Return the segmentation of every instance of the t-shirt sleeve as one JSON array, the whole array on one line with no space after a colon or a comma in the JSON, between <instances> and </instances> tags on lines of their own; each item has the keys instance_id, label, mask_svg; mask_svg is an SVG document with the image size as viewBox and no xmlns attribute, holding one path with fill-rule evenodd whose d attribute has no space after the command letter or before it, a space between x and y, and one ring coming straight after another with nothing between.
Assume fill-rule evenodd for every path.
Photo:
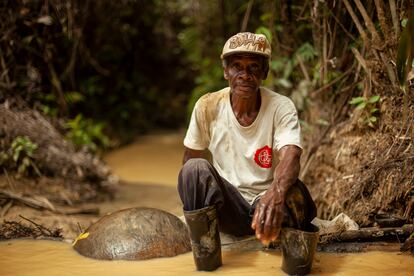
<instances>
[{"instance_id":1,"label":"t-shirt sleeve","mask_svg":"<svg viewBox=\"0 0 414 276\"><path fill-rule=\"evenodd\" d=\"M205 124L206 124L202 108L200 106L200 100L198 100L192 112L192 113L188 129L187 130L185 138L183 143L185 147L196 150L205 150L208 146L208 129Z\"/></svg>"},{"instance_id":2,"label":"t-shirt sleeve","mask_svg":"<svg viewBox=\"0 0 414 276\"><path fill-rule=\"evenodd\" d=\"M290 145L295 145L302 149L301 136L301 131L298 117L296 109L293 103L289 98L285 97L283 103L280 107L276 112L275 117L275 123L274 144L277 150L280 150L283 146Z\"/></svg>"}]
</instances>

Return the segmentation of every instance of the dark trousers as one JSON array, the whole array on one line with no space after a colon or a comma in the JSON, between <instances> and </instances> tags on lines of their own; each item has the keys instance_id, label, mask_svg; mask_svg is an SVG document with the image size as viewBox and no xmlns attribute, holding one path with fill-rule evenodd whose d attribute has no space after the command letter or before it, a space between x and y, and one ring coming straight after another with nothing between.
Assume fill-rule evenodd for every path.
<instances>
[{"instance_id":1,"label":"dark trousers","mask_svg":"<svg viewBox=\"0 0 414 276\"><path fill-rule=\"evenodd\" d=\"M190 211L200 209L209 206L216 205L218 214L219 226L220 231L229 234L237 236L249 235L254 234L251 224L256 205L259 200L257 200L251 205L243 198L238 190L231 184L219 175L215 168L206 159L196 158L187 161L180 172L178 180L178 191L183 204L184 211ZM288 191L285 202L285 208L284 219L282 225L286 227L292 227L297 229L306 230L309 226L310 222L316 215L316 207L305 185L299 179Z\"/></svg>"}]
</instances>

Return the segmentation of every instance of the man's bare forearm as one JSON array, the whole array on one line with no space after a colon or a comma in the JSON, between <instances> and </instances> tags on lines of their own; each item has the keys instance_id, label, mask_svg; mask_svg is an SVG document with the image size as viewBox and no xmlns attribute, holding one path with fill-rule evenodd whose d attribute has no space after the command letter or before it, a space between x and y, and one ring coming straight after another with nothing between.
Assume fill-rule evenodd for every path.
<instances>
[{"instance_id":1,"label":"man's bare forearm","mask_svg":"<svg viewBox=\"0 0 414 276\"><path fill-rule=\"evenodd\" d=\"M288 189L296 182L300 169L300 160L301 150L299 147L292 145L288 145L279 150L279 163L276 167L273 184L261 198L256 207L255 213L252 220L252 228L255 229L256 237L265 245L276 239L280 231L283 219L284 202Z\"/></svg>"},{"instance_id":2,"label":"man's bare forearm","mask_svg":"<svg viewBox=\"0 0 414 276\"><path fill-rule=\"evenodd\" d=\"M299 175L300 169L300 158L302 151L300 148L294 145L288 145L279 150L279 162L275 170L274 179L273 183L271 188L274 189L284 198L287 191L296 181Z\"/></svg>"}]
</instances>

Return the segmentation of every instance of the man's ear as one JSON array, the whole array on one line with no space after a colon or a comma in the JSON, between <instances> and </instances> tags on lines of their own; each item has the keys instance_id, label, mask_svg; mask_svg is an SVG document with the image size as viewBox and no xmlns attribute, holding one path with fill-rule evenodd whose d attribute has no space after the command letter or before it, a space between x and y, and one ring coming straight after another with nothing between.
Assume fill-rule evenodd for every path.
<instances>
[{"instance_id":1,"label":"man's ear","mask_svg":"<svg viewBox=\"0 0 414 276\"><path fill-rule=\"evenodd\" d=\"M223 69L223 75L225 80L228 80L229 78L228 72L225 66Z\"/></svg>"},{"instance_id":2,"label":"man's ear","mask_svg":"<svg viewBox=\"0 0 414 276\"><path fill-rule=\"evenodd\" d=\"M262 80L265 80L267 78L269 70L269 62L266 58L264 61L263 59L264 65L263 76Z\"/></svg>"},{"instance_id":3,"label":"man's ear","mask_svg":"<svg viewBox=\"0 0 414 276\"><path fill-rule=\"evenodd\" d=\"M267 76L268 76L269 68L269 66L265 72L263 72L263 76L262 80L266 80Z\"/></svg>"}]
</instances>

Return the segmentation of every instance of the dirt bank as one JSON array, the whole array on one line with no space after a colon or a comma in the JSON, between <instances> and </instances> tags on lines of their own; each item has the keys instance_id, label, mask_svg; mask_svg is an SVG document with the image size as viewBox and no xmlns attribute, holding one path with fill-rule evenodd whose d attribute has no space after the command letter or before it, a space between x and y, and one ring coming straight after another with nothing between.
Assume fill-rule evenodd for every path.
<instances>
[{"instance_id":1,"label":"dirt bank","mask_svg":"<svg viewBox=\"0 0 414 276\"><path fill-rule=\"evenodd\" d=\"M58 204L55 200L53 205L58 211L29 207L20 201L14 200L7 208L3 208L1 215L3 220L10 221L17 221L33 227L34 225L25 218L51 229L61 228L63 237L71 241L80 233L80 229L85 229L92 223L96 221L103 215L121 209L140 206L157 208L165 210L177 215L181 215L181 207L176 188L177 175L181 165L181 154L182 150L181 141L182 134L170 134L146 136L139 139L135 143L108 154L105 159L115 174L119 176L122 180L116 189L112 191L112 196L104 198L106 200L93 200L87 203L83 202ZM22 194L31 195L38 193L44 195L37 197L39 201L47 204L47 198L53 198L53 193L59 193L59 197L65 198L65 192L69 201L72 195L58 183L45 187L46 183L40 183L8 178L0 177L0 188L9 189L12 184L11 190L26 191ZM76 213L68 215L61 213ZM90 212L85 214L80 211ZM82 214L76 214L77 210Z\"/></svg>"}]
</instances>

